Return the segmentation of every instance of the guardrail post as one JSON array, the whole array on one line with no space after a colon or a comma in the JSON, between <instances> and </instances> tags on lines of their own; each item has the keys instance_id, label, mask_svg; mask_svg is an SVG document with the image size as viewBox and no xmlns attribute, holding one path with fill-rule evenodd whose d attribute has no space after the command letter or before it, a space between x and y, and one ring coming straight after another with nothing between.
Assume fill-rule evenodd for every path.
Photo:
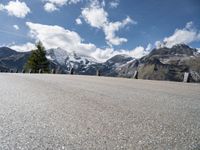
<instances>
[{"instance_id":1,"label":"guardrail post","mask_svg":"<svg viewBox=\"0 0 200 150\"><path fill-rule=\"evenodd\" d=\"M39 74L41 74L42 73L42 69L39 69Z\"/></svg>"},{"instance_id":2,"label":"guardrail post","mask_svg":"<svg viewBox=\"0 0 200 150\"><path fill-rule=\"evenodd\" d=\"M71 68L70 70L70 74L73 75L74 73L74 68Z\"/></svg>"},{"instance_id":3,"label":"guardrail post","mask_svg":"<svg viewBox=\"0 0 200 150\"><path fill-rule=\"evenodd\" d=\"M52 69L51 72L51 74L55 74L55 69Z\"/></svg>"},{"instance_id":4,"label":"guardrail post","mask_svg":"<svg viewBox=\"0 0 200 150\"><path fill-rule=\"evenodd\" d=\"M32 73L32 69L29 69L29 73Z\"/></svg>"},{"instance_id":5,"label":"guardrail post","mask_svg":"<svg viewBox=\"0 0 200 150\"><path fill-rule=\"evenodd\" d=\"M138 71L135 71L133 77L134 79L138 79Z\"/></svg>"},{"instance_id":6,"label":"guardrail post","mask_svg":"<svg viewBox=\"0 0 200 150\"><path fill-rule=\"evenodd\" d=\"M184 75L183 83L184 82L186 83L189 82L189 78L190 74L189 72L185 72Z\"/></svg>"},{"instance_id":7,"label":"guardrail post","mask_svg":"<svg viewBox=\"0 0 200 150\"><path fill-rule=\"evenodd\" d=\"M100 70L97 69L96 72L96 76L101 76Z\"/></svg>"}]
</instances>

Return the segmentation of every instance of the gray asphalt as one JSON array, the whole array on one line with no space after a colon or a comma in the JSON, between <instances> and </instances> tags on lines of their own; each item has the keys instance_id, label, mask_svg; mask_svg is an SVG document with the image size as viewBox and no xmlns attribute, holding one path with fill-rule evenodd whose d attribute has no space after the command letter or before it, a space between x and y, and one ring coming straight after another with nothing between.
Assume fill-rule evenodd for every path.
<instances>
[{"instance_id":1,"label":"gray asphalt","mask_svg":"<svg viewBox=\"0 0 200 150\"><path fill-rule=\"evenodd\" d=\"M34 150L81 149L132 149L141 150L156 149L163 150L174 149L183 150L187 149L200 150L200 84L193 84L157 81L149 81L129 79L98 77L59 75L42 75L20 74L0 74L0 149L5 150L25 149L29 150L36 149Z\"/></svg>"}]
</instances>

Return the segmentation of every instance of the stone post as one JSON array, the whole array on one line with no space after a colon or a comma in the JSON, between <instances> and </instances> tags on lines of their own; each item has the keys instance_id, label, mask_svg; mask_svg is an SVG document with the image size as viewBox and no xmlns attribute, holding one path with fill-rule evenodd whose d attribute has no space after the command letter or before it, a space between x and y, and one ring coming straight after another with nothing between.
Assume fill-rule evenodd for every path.
<instances>
[{"instance_id":1,"label":"stone post","mask_svg":"<svg viewBox=\"0 0 200 150\"><path fill-rule=\"evenodd\" d=\"M39 74L41 74L42 73L42 69L39 69Z\"/></svg>"},{"instance_id":2,"label":"stone post","mask_svg":"<svg viewBox=\"0 0 200 150\"><path fill-rule=\"evenodd\" d=\"M29 73L32 73L32 69L29 69Z\"/></svg>"},{"instance_id":3,"label":"stone post","mask_svg":"<svg viewBox=\"0 0 200 150\"><path fill-rule=\"evenodd\" d=\"M134 79L138 79L138 71L135 71L133 77Z\"/></svg>"},{"instance_id":4,"label":"stone post","mask_svg":"<svg viewBox=\"0 0 200 150\"><path fill-rule=\"evenodd\" d=\"M189 82L189 78L190 74L189 72L185 72L184 75L183 83L184 82L186 83Z\"/></svg>"},{"instance_id":5,"label":"stone post","mask_svg":"<svg viewBox=\"0 0 200 150\"><path fill-rule=\"evenodd\" d=\"M55 74L56 73L54 68L53 70L52 68L51 73L51 74Z\"/></svg>"},{"instance_id":6,"label":"stone post","mask_svg":"<svg viewBox=\"0 0 200 150\"><path fill-rule=\"evenodd\" d=\"M74 73L74 68L71 68L70 70L70 74L73 75Z\"/></svg>"},{"instance_id":7,"label":"stone post","mask_svg":"<svg viewBox=\"0 0 200 150\"><path fill-rule=\"evenodd\" d=\"M96 76L101 76L100 71L98 68L96 71Z\"/></svg>"}]
</instances>

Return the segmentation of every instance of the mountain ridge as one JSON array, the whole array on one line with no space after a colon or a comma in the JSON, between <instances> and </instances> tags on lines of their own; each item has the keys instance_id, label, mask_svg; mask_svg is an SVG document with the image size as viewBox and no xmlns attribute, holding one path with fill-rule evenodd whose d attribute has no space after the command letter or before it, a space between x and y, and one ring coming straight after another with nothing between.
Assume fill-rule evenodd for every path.
<instances>
[{"instance_id":1,"label":"mountain ridge","mask_svg":"<svg viewBox=\"0 0 200 150\"><path fill-rule=\"evenodd\" d=\"M74 52L70 53L60 48L54 49L50 49L46 51L46 56L50 62L52 68L56 69L58 73L69 73L70 69L74 68L76 74L85 75L96 75L97 70L104 76L123 77L132 78L136 70L138 73L138 78L142 79L161 80L178 81L182 81L184 72L190 72L191 76L196 76L191 78L191 82L200 82L200 80L198 77L200 74L200 55L197 49L191 48L187 45L183 44L179 44L174 46L170 48L165 47L154 49L147 55L139 59L133 58L127 55L116 55L112 57L105 62L101 63L91 57L78 54ZM0 69L3 70L11 70L9 69L21 70L31 53L32 52L17 52L9 48L5 47L0 47Z\"/></svg>"},{"instance_id":2,"label":"mountain ridge","mask_svg":"<svg viewBox=\"0 0 200 150\"><path fill-rule=\"evenodd\" d=\"M189 46L182 44L178 44L180 45L176 45L171 48L167 48L165 47L157 49L153 49L149 54L136 61L129 64L123 67L119 72L119 76L128 77L129 77L133 76L135 71L138 71L138 78L144 79L157 80L181 81L183 80L183 76L184 72L189 72L192 74L200 74L200 55L197 50L198 49L190 48ZM200 82L200 79L195 79L191 78L191 82Z\"/></svg>"}]
</instances>

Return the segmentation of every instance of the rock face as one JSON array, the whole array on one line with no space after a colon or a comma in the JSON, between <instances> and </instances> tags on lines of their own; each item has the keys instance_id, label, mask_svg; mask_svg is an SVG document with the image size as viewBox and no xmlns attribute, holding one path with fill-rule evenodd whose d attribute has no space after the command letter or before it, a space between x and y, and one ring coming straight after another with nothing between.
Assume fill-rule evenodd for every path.
<instances>
[{"instance_id":1,"label":"rock face","mask_svg":"<svg viewBox=\"0 0 200 150\"><path fill-rule=\"evenodd\" d=\"M128 63L134 60L133 58L126 55L117 55L113 57L108 60L104 63L101 64L100 70L102 74L102 75L107 76L119 76L119 69L121 68Z\"/></svg>"},{"instance_id":2,"label":"rock face","mask_svg":"<svg viewBox=\"0 0 200 150\"><path fill-rule=\"evenodd\" d=\"M30 52L17 52L9 48L5 47L1 47L0 50L0 69L1 71L18 70L22 70L24 65L27 61L29 56L30 56Z\"/></svg>"},{"instance_id":3,"label":"rock face","mask_svg":"<svg viewBox=\"0 0 200 150\"><path fill-rule=\"evenodd\" d=\"M119 70L119 76L132 77L134 73L135 70L138 70L138 78L141 79L162 80L179 81L183 81L184 72L189 72L191 76L190 77L190 81L193 82L200 82L200 54L196 51L198 50L188 47L190 46L184 45L177 45L170 48L165 48L155 49L148 55L138 60L136 60L126 65Z\"/></svg>"}]
</instances>

